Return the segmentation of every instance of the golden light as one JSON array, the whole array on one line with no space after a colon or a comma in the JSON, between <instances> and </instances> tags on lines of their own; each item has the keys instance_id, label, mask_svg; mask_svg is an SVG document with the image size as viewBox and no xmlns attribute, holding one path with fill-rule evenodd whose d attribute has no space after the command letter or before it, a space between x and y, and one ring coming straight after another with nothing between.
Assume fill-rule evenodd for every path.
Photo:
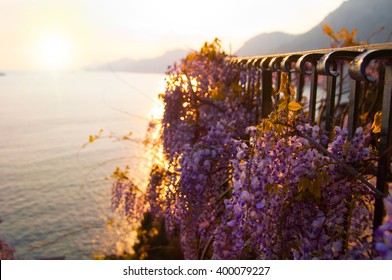
<instances>
[{"instance_id":1,"label":"golden light","mask_svg":"<svg viewBox=\"0 0 392 280\"><path fill-rule=\"evenodd\" d=\"M198 91L198 87L199 83L196 77L188 76L184 74L175 74L173 75L168 75L167 74L166 79L170 81L170 85L168 86L173 89L176 87L181 86L183 91L186 92L190 90L190 89L194 92Z\"/></svg>"},{"instance_id":2,"label":"golden light","mask_svg":"<svg viewBox=\"0 0 392 280\"><path fill-rule=\"evenodd\" d=\"M44 70L62 70L67 69L70 67L72 55L72 46L71 42L67 36L60 34L49 34L45 36L38 42L37 49L36 58L41 66Z\"/></svg>"},{"instance_id":3,"label":"golden light","mask_svg":"<svg viewBox=\"0 0 392 280\"><path fill-rule=\"evenodd\" d=\"M164 106L161 100L159 100L155 105L152 110L151 113L153 119L155 120L159 120L163 118L164 108Z\"/></svg>"},{"instance_id":4,"label":"golden light","mask_svg":"<svg viewBox=\"0 0 392 280\"><path fill-rule=\"evenodd\" d=\"M159 97L159 95L163 94L165 92L166 84L165 80L161 80L156 90L157 93L160 93L156 95L155 104L153 108L152 107L151 115L154 120L159 120L163 118L164 111L164 107L163 102Z\"/></svg>"}]
</instances>

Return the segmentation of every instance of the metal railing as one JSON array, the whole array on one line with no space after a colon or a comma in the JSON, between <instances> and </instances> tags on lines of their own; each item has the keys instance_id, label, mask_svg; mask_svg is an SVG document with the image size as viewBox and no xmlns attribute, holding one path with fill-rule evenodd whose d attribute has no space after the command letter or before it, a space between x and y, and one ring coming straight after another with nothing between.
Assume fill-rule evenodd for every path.
<instances>
[{"instance_id":1,"label":"metal railing","mask_svg":"<svg viewBox=\"0 0 392 280\"><path fill-rule=\"evenodd\" d=\"M272 55L245 57L230 57L227 62L233 67L239 67L245 76L243 87L254 99L257 105L257 118L266 118L273 109L273 105L279 98L274 89L279 89L281 72L288 73L289 80L296 88L296 101L303 101L308 98L308 111L309 117L312 121L324 126L327 131L331 131L334 125L339 124L348 128L349 140L354 136L356 128L372 119L376 111L382 111L381 129L377 144L379 155L377 160L376 185L378 192L387 195L388 191L388 183L391 179L392 131L391 133L392 115L391 109L392 103L392 43L385 43L341 48L315 50ZM373 229L381 225L385 213L382 196L375 197ZM320 80L324 80L326 91L320 89ZM345 91L345 85L350 88Z\"/></svg>"}]
</instances>

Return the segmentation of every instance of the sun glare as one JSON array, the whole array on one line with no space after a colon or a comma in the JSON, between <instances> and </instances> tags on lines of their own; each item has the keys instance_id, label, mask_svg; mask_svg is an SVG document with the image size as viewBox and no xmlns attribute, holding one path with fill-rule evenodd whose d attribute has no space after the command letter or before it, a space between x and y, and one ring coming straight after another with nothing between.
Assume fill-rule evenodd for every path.
<instances>
[{"instance_id":1,"label":"sun glare","mask_svg":"<svg viewBox=\"0 0 392 280\"><path fill-rule=\"evenodd\" d=\"M157 93L157 99L155 103L155 106L152 108L151 115L153 119L158 120L162 118L163 116L164 110L164 106L162 100L159 99ZM165 92L166 82L163 80L161 80L156 92L160 94L162 94Z\"/></svg>"},{"instance_id":2,"label":"sun glare","mask_svg":"<svg viewBox=\"0 0 392 280\"><path fill-rule=\"evenodd\" d=\"M61 70L68 69L70 65L70 61L72 53L72 48L70 40L65 36L58 34L52 34L44 37L40 40L38 44L37 57L39 63L44 70Z\"/></svg>"}]
</instances>

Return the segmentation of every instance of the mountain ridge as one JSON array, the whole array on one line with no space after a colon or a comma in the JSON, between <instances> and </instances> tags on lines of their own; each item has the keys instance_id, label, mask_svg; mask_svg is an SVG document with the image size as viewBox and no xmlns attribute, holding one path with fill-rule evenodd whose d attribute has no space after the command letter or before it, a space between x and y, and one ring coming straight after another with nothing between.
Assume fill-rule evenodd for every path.
<instances>
[{"instance_id":1,"label":"mountain ridge","mask_svg":"<svg viewBox=\"0 0 392 280\"><path fill-rule=\"evenodd\" d=\"M373 0L370 2L367 0L349 0L344 2L335 10L322 19L319 24L315 26L308 31L297 35L281 32L262 33L251 38L241 47L234 54L238 56L248 56L274 54L325 48L330 47L330 38L324 35L323 30L323 25L327 24L336 32L345 27L350 33L354 28L358 29L356 39L360 41L365 41L383 26L384 30L375 34L371 39L369 43L381 43L391 40L392 32L392 17L389 15L392 10L392 0ZM167 52L156 58L137 60L126 58L118 60L97 66L88 67L87 70L110 71L146 72L153 73L165 73L168 67L189 53L189 50L183 49L178 49Z\"/></svg>"},{"instance_id":2,"label":"mountain ridge","mask_svg":"<svg viewBox=\"0 0 392 280\"><path fill-rule=\"evenodd\" d=\"M279 35L279 42L274 42L271 46L268 40L274 34L283 32L263 33L256 36L247 41L235 54L241 56L246 56L270 54L309 50L314 49L329 48L331 39L323 34L323 25L328 24L335 32L345 28L350 32L355 28L357 29L357 40L361 41L365 41L383 26L385 30L376 34L370 41L370 43L382 43L388 41L392 31L392 18L389 13L392 9L392 1L388 0L374 0L370 3L366 0L350 0L344 2L335 10L326 16L320 23L304 33L296 35L285 33L286 36Z\"/></svg>"},{"instance_id":3,"label":"mountain ridge","mask_svg":"<svg viewBox=\"0 0 392 280\"><path fill-rule=\"evenodd\" d=\"M129 72L152 73L165 73L167 69L174 61L178 60L182 57L186 56L189 50L183 49L176 49L167 52L160 56L153 58L136 60L127 58L120 59L97 66L92 66L86 67L86 70L95 71L122 71Z\"/></svg>"}]
</instances>

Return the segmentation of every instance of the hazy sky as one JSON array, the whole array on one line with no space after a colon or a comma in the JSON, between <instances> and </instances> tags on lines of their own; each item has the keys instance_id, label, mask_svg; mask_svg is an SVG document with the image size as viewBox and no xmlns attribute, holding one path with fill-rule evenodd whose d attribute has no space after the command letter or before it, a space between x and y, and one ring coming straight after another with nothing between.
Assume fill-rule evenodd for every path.
<instances>
[{"instance_id":1,"label":"hazy sky","mask_svg":"<svg viewBox=\"0 0 392 280\"><path fill-rule=\"evenodd\" d=\"M248 39L263 32L282 31L296 34L306 32L317 24L329 13L337 8L345 0L323 0L319 1L309 0L199 0L195 1L177 0L16 0L0 0L0 71L15 70L77 69L93 63L106 62L125 57L136 59L155 57L171 49L182 48L199 49L205 41L211 41L216 37L221 39L226 51L235 52Z\"/></svg>"}]
</instances>

